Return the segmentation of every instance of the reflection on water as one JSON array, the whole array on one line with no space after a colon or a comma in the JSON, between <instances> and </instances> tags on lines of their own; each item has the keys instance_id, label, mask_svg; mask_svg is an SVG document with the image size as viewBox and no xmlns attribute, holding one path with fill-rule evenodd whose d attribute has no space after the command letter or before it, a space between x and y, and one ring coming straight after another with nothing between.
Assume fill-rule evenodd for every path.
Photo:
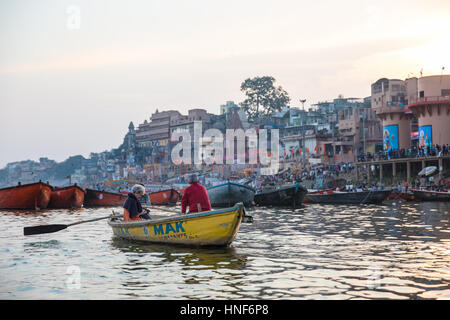
<instances>
[{"instance_id":1,"label":"reflection on water","mask_svg":"<svg viewBox=\"0 0 450 320\"><path fill-rule=\"evenodd\" d=\"M206 297L205 293L212 290L216 291L217 297L226 297L229 290L236 292L237 288L232 283L241 277L239 271L245 267L245 259L236 254L235 248L191 248L187 247L152 244L136 243L125 240L114 238L111 245L127 255L126 260L115 266L124 277L122 283L122 293L131 297L137 296L137 292L142 291L138 296L142 296L150 298L172 298L176 296L187 299ZM157 292L147 296L146 292L151 288Z\"/></svg>"},{"instance_id":2,"label":"reflection on water","mask_svg":"<svg viewBox=\"0 0 450 320\"><path fill-rule=\"evenodd\" d=\"M77 225L56 233L24 237L22 227L41 224L69 223L109 214L112 209L47 210L39 212L0 211L0 299L126 299L137 298L160 299L442 299L450 299L450 203L416 203L393 201L381 206L373 205L354 206L310 205L297 209L255 208L248 211L254 218L254 224L243 224L231 248L198 248L140 243L115 238L105 221Z\"/></svg>"},{"instance_id":3,"label":"reflection on water","mask_svg":"<svg viewBox=\"0 0 450 320\"><path fill-rule=\"evenodd\" d=\"M114 237L112 241L111 245L124 253L135 253L137 257L147 257L150 255L158 256L161 264L176 262L184 265L187 267L194 267L214 269L226 268L239 269L245 265L245 259L237 255L234 247L218 248L194 248L183 246L179 246L159 244L150 244L142 242L135 242ZM132 269L135 265L134 262L128 266Z\"/></svg>"}]
</instances>

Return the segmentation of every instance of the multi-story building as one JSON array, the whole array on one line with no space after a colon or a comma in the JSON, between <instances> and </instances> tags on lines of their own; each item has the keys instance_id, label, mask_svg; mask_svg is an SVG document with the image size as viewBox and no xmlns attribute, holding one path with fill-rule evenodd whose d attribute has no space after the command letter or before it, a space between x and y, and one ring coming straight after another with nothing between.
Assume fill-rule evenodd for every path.
<instances>
[{"instance_id":1,"label":"multi-story building","mask_svg":"<svg viewBox=\"0 0 450 320\"><path fill-rule=\"evenodd\" d=\"M139 147L148 147L157 145L160 146L165 146L168 142L170 138L170 124L175 120L183 117L180 112L173 110L158 112L158 109L151 117L148 123L146 119L143 124L140 124L136 133L136 139Z\"/></svg>"},{"instance_id":2,"label":"multi-story building","mask_svg":"<svg viewBox=\"0 0 450 320\"><path fill-rule=\"evenodd\" d=\"M409 149L411 146L411 134L414 123L414 115L407 107L409 100L417 96L417 78L411 78L404 80L382 78L371 85L371 99L372 107L375 111L377 116L381 119L383 131L383 149L387 151L399 149Z\"/></svg>"},{"instance_id":3,"label":"multi-story building","mask_svg":"<svg viewBox=\"0 0 450 320\"><path fill-rule=\"evenodd\" d=\"M240 109L240 107L232 101L227 101L226 103L220 106L220 114L222 115L230 112L235 109Z\"/></svg>"},{"instance_id":4,"label":"multi-story building","mask_svg":"<svg viewBox=\"0 0 450 320\"><path fill-rule=\"evenodd\" d=\"M372 105L383 124L383 150L408 149L417 144L421 146L430 146L434 144L447 144L450 139L450 88L450 75L435 75L418 78L410 78L403 81L399 80L380 79L372 85Z\"/></svg>"},{"instance_id":5,"label":"multi-story building","mask_svg":"<svg viewBox=\"0 0 450 320\"><path fill-rule=\"evenodd\" d=\"M418 118L418 139L419 146L430 146L435 144L442 145L450 143L450 75L436 75L418 78L417 95L409 101L408 109Z\"/></svg>"},{"instance_id":6,"label":"multi-story building","mask_svg":"<svg viewBox=\"0 0 450 320\"><path fill-rule=\"evenodd\" d=\"M370 108L370 104L364 104L354 108L355 107L350 107L340 110L338 114L338 119L339 135L334 144L336 153L342 162L354 162L357 155L362 154L373 153L381 149L381 144L382 140L381 133L381 126L380 122L376 117L374 110Z\"/></svg>"},{"instance_id":7,"label":"multi-story building","mask_svg":"<svg viewBox=\"0 0 450 320\"><path fill-rule=\"evenodd\" d=\"M170 132L171 134L177 131L188 130L191 136L193 138L194 130L194 125L195 121L200 121L202 124L202 131L207 130L210 126L210 116L205 109L192 109L188 111L188 116L181 115L180 117L173 118L170 122Z\"/></svg>"},{"instance_id":8,"label":"multi-story building","mask_svg":"<svg viewBox=\"0 0 450 320\"><path fill-rule=\"evenodd\" d=\"M145 160L152 163L169 162L169 156L170 126L171 122L182 117L179 111L172 110L160 112L157 110L151 117L148 123L146 119L143 124L140 124L136 133L136 142L139 148L144 149L148 149L148 155Z\"/></svg>"}]
</instances>

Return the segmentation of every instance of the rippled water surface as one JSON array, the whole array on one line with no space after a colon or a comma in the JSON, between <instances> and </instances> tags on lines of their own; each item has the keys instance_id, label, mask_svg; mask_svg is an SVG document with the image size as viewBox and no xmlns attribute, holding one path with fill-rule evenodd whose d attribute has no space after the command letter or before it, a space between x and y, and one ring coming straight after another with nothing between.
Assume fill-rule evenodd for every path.
<instances>
[{"instance_id":1,"label":"rippled water surface","mask_svg":"<svg viewBox=\"0 0 450 320\"><path fill-rule=\"evenodd\" d=\"M38 212L0 211L0 299L7 299L292 299L450 299L450 203L397 203L378 205L355 206L309 205L294 211L287 209L257 208L248 211L254 218L254 224L243 224L231 248L204 249L135 243L114 238L105 220L73 226L56 233L23 237L23 227L43 224L68 223L108 215L112 209L55 210Z\"/></svg>"}]
</instances>

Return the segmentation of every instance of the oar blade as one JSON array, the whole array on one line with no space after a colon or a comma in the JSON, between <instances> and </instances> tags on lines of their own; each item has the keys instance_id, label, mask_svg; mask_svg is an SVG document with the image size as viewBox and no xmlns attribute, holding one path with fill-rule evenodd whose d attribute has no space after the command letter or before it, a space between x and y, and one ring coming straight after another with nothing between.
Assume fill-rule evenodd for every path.
<instances>
[{"instance_id":1,"label":"oar blade","mask_svg":"<svg viewBox=\"0 0 450 320\"><path fill-rule=\"evenodd\" d=\"M25 236L30 235L40 234L57 232L66 228L67 228L67 225L63 224L54 224L52 225L45 225L29 227L24 227L24 234Z\"/></svg>"}]
</instances>

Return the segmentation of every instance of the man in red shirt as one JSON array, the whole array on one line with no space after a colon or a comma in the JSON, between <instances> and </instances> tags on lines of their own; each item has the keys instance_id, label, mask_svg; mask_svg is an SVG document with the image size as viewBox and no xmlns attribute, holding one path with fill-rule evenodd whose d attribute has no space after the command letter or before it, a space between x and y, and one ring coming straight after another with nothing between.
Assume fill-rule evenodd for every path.
<instances>
[{"instance_id":1,"label":"man in red shirt","mask_svg":"<svg viewBox=\"0 0 450 320\"><path fill-rule=\"evenodd\" d=\"M190 186L185 189L181 202L182 206L181 211L182 214L185 214L188 206L189 209L189 213L205 211L211 211L211 206L206 188L199 183L198 182L198 176L194 174L189 177L189 182Z\"/></svg>"}]
</instances>

